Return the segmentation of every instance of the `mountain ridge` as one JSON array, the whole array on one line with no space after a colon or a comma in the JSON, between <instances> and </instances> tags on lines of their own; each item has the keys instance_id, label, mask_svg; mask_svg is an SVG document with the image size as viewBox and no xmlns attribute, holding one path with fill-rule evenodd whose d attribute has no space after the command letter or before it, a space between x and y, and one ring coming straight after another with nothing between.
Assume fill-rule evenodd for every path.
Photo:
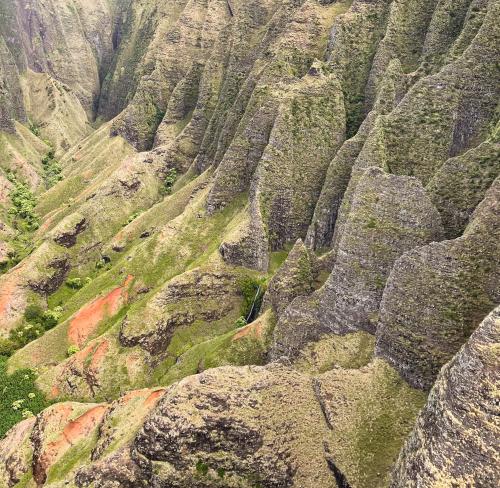
<instances>
[{"instance_id":1,"label":"mountain ridge","mask_svg":"<svg viewBox=\"0 0 500 488\"><path fill-rule=\"evenodd\" d=\"M122 0L0 0L0 354L7 361L1 384L25 370L30 393L0 407L9 415L0 440L0 485L8 487L302 487L437 487L495 485L500 475L495 467L499 454L492 441L498 426L492 421L500 292L499 149L498 129L500 6L499 0L340 0L241 0ZM478 414L453 426L445 419L470 411ZM465 452L478 451L465 462L454 442ZM477 369L485 376L476 384Z\"/></svg>"}]
</instances>

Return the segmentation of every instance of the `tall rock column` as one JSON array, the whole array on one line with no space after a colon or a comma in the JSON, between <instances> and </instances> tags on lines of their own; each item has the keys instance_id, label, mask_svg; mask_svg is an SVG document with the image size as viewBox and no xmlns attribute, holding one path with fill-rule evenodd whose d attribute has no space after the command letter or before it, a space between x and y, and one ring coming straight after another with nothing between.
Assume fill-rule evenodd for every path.
<instances>
[{"instance_id":1,"label":"tall rock column","mask_svg":"<svg viewBox=\"0 0 500 488\"><path fill-rule=\"evenodd\" d=\"M362 329L375 333L378 316L379 305L387 278L395 262L404 252L441 238L443 233L439 214L430 201L420 183L416 178L403 177L387 174L378 168L368 168L361 178L356 188L344 231L340 241L335 264L332 272L321 293L319 312L320 319L332 332L341 333Z\"/></svg>"},{"instance_id":2,"label":"tall rock column","mask_svg":"<svg viewBox=\"0 0 500 488\"><path fill-rule=\"evenodd\" d=\"M499 361L498 352L500 345L500 308L496 308L482 323L454 359L443 368L431 393L427 404L421 413L414 430L404 447L394 470L391 488L439 488L460 486L469 487L492 487L500 485L500 474L498 470L500 426L500 408L498 402Z\"/></svg>"},{"instance_id":3,"label":"tall rock column","mask_svg":"<svg viewBox=\"0 0 500 488\"><path fill-rule=\"evenodd\" d=\"M483 201L476 210L463 236L457 239L428 245L406 253L396 263L386 286L381 306L380 319L377 331L377 354L390 362L412 386L424 389L430 389L440 369L457 352L484 317L500 300L500 225L498 217L500 210L500 179L497 179Z\"/></svg>"}]
</instances>

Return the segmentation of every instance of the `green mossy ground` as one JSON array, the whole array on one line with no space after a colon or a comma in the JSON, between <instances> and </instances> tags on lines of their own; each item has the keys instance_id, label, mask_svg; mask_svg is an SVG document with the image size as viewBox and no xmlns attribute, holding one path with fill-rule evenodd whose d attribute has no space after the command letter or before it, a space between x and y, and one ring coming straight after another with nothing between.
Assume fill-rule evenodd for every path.
<instances>
[{"instance_id":1,"label":"green mossy ground","mask_svg":"<svg viewBox=\"0 0 500 488\"><path fill-rule=\"evenodd\" d=\"M329 401L334 436L338 440L332 448L334 458L338 467L346 476L352 486L363 488L382 488L388 486L390 472L390 468L396 460L405 439L413 427L416 416L425 403L426 393L410 388L390 366L382 360L377 359L368 365L358 370L333 370L318 378L331 393Z\"/></svg>"}]
</instances>

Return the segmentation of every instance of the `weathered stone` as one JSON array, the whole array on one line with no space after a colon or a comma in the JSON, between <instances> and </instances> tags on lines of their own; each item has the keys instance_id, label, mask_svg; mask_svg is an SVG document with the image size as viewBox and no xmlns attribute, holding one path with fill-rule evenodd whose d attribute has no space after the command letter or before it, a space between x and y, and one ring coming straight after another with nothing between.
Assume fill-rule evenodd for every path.
<instances>
[{"instance_id":1,"label":"weathered stone","mask_svg":"<svg viewBox=\"0 0 500 488\"><path fill-rule=\"evenodd\" d=\"M426 189L432 201L441 214L447 237L451 239L462 235L474 210L484 197L486 192L500 172L500 144L497 136L492 136L478 146L461 155L447 160L435 174Z\"/></svg>"},{"instance_id":2,"label":"weathered stone","mask_svg":"<svg viewBox=\"0 0 500 488\"><path fill-rule=\"evenodd\" d=\"M262 221L260 210L254 200L249 203L248 208L244 210L242 218L235 229L228 234L218 250L220 254L226 263L238 266L244 266L253 269L263 271L267 271L269 263L269 244Z\"/></svg>"},{"instance_id":3,"label":"weathered stone","mask_svg":"<svg viewBox=\"0 0 500 488\"><path fill-rule=\"evenodd\" d=\"M282 314L287 306L297 297L303 295L309 295L313 290L314 283L316 274L315 257L304 245L301 240L298 240L290 252L286 261L270 281L264 300L262 308L265 310L270 305L278 317Z\"/></svg>"},{"instance_id":4,"label":"weathered stone","mask_svg":"<svg viewBox=\"0 0 500 488\"><path fill-rule=\"evenodd\" d=\"M483 318L500 299L500 271L498 258L500 250L499 204L500 180L497 179L483 201L476 210L463 236L454 240L431 244L406 253L396 262L386 287L381 305L380 320L377 330L377 354L390 362L411 385L421 388L430 389L441 367L452 358Z\"/></svg>"},{"instance_id":5,"label":"weathered stone","mask_svg":"<svg viewBox=\"0 0 500 488\"><path fill-rule=\"evenodd\" d=\"M167 349L174 334L178 328L185 327L199 321L204 322L207 327L213 326L220 321L231 326L239 316L238 306L240 298L235 276L225 271L192 270L175 278L164 286L149 302L145 310L140 310L136 313L129 313L122 322L120 330L120 344L130 347L139 345L152 354L164 353ZM144 313L148 316L147 325L144 321ZM201 302L202 306L194 305Z\"/></svg>"},{"instance_id":6,"label":"weathered stone","mask_svg":"<svg viewBox=\"0 0 500 488\"><path fill-rule=\"evenodd\" d=\"M403 448L393 473L391 488L426 486L432 488L458 486L497 486L500 482L498 463L500 455L498 440L500 432L498 398L498 349L500 345L500 309L497 308L485 319L458 353L441 371L429 397L429 401L420 414L413 432Z\"/></svg>"},{"instance_id":7,"label":"weathered stone","mask_svg":"<svg viewBox=\"0 0 500 488\"><path fill-rule=\"evenodd\" d=\"M334 267L330 276L321 292L319 313L321 322L333 331L339 333L361 329L375 332L378 318L379 305L387 278L396 260L405 252L429 242L441 239L443 234L439 216L417 179L386 174L378 168L370 168L362 176L356 188L350 211L339 246Z\"/></svg>"},{"instance_id":8,"label":"weathered stone","mask_svg":"<svg viewBox=\"0 0 500 488\"><path fill-rule=\"evenodd\" d=\"M361 127L355 136L344 143L335 156L328 169L322 191L317 202L313 218L308 230L305 242L310 247L316 250L330 247L340 206L351 177L352 167L362 148L377 116L376 112L371 112L364 121Z\"/></svg>"},{"instance_id":9,"label":"weathered stone","mask_svg":"<svg viewBox=\"0 0 500 488\"><path fill-rule=\"evenodd\" d=\"M56 229L58 231L54 238L54 241L61 246L68 248L73 247L76 243L78 236L87 229L88 223L85 217L80 216L77 214L73 214L68 222L63 222L60 228ZM66 229L62 230L64 226Z\"/></svg>"},{"instance_id":10,"label":"weathered stone","mask_svg":"<svg viewBox=\"0 0 500 488\"><path fill-rule=\"evenodd\" d=\"M400 378L397 372L382 360L377 359L358 369L334 368L314 379L315 389L327 422L331 429L335 442L328 447L338 469L344 476L349 486L359 488L386 488L389 483L391 469L405 440L413 427L415 420L426 399L425 393L413 389ZM407 488L402 483L398 488Z\"/></svg>"},{"instance_id":11,"label":"weathered stone","mask_svg":"<svg viewBox=\"0 0 500 488\"><path fill-rule=\"evenodd\" d=\"M391 2L386 0L355 0L347 12L338 18L331 30L327 54L329 66L339 79L343 90L346 113L346 131L349 138L355 135L364 118L365 90L374 56L377 50L377 45L383 36L388 13Z\"/></svg>"},{"instance_id":12,"label":"weathered stone","mask_svg":"<svg viewBox=\"0 0 500 488\"><path fill-rule=\"evenodd\" d=\"M238 195L249 188L251 178L267 144L277 113L278 101L271 99L255 115L241 134L235 138L217 169L213 187L208 198L207 207L210 212L223 207Z\"/></svg>"},{"instance_id":13,"label":"weathered stone","mask_svg":"<svg viewBox=\"0 0 500 488\"><path fill-rule=\"evenodd\" d=\"M24 121L26 117L22 95L18 68L4 40L0 32L0 130L6 131L11 133L15 131L14 121L19 120Z\"/></svg>"},{"instance_id":14,"label":"weathered stone","mask_svg":"<svg viewBox=\"0 0 500 488\"><path fill-rule=\"evenodd\" d=\"M134 448L139 461L149 468L152 486L180 486L205 487L219 486L217 473L224 471L224 483L228 486L251 486L256 483L269 488L300 486L306 488L315 486L332 487L337 485L325 459L323 441L328 440L329 432L314 393L310 379L293 371L278 367L264 368L253 367L244 369L226 368L214 370L186 379L168 390L134 441ZM200 477L201 466L205 475Z\"/></svg>"},{"instance_id":15,"label":"weathered stone","mask_svg":"<svg viewBox=\"0 0 500 488\"><path fill-rule=\"evenodd\" d=\"M272 250L276 250L305 235L331 159L344 140L345 130L345 119L342 94L338 81L332 76L316 76L308 75L282 104L267 146L256 173L256 190L255 197L259 202L260 210Z\"/></svg>"}]
</instances>

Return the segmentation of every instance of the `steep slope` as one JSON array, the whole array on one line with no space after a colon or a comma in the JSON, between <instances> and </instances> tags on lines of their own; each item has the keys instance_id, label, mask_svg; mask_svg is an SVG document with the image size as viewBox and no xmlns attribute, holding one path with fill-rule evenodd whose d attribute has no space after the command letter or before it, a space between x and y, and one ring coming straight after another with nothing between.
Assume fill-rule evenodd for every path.
<instances>
[{"instance_id":1,"label":"steep slope","mask_svg":"<svg viewBox=\"0 0 500 488\"><path fill-rule=\"evenodd\" d=\"M454 359L443 368L431 392L428 403L419 416L415 429L406 443L395 468L391 487L406 486L410 487L423 485L431 487L456 485L495 486L500 479L497 468L498 446L495 440L499 429L495 399L497 394L496 385L498 381L498 358L497 351L499 343L500 320L498 307L482 323Z\"/></svg>"},{"instance_id":2,"label":"steep slope","mask_svg":"<svg viewBox=\"0 0 500 488\"><path fill-rule=\"evenodd\" d=\"M484 391L496 388L495 367L491 343L494 315L478 326L500 301L498 70L499 0L345 0L175 0L0 1L0 355L9 358L0 383L12 389L12 373L26 371L33 388L10 406L6 437L0 441L0 484L10 487L323 487L377 488L427 483L431 486L495 482L492 427L482 414L464 427L439 418L435 411L459 412L472 402L483 412L481 401L456 390L474 382L470 360L483 366ZM462 464L459 453L474 449L484 454ZM430 390L429 400L410 434Z\"/></svg>"}]
</instances>

